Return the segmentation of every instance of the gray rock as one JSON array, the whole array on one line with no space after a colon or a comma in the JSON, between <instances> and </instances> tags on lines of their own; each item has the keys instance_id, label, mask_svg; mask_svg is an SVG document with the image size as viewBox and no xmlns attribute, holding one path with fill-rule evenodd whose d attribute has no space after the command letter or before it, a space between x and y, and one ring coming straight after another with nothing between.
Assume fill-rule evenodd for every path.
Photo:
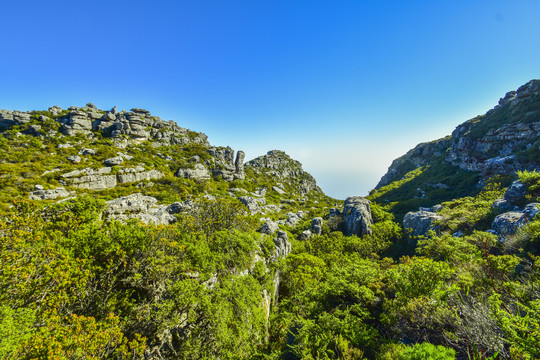
<instances>
[{"instance_id":1,"label":"gray rock","mask_svg":"<svg viewBox=\"0 0 540 360\"><path fill-rule=\"evenodd\" d=\"M369 235L372 233L371 226L373 223L370 207L370 201L362 197L356 196L354 197L349 197L345 200L343 212L344 228L344 232L346 236L356 235L361 237L365 235Z\"/></svg>"},{"instance_id":2,"label":"gray rock","mask_svg":"<svg viewBox=\"0 0 540 360\"><path fill-rule=\"evenodd\" d=\"M244 165L245 153L242 151L238 151L236 157L235 164L236 178L244 180L245 176L244 169Z\"/></svg>"},{"instance_id":3,"label":"gray rock","mask_svg":"<svg viewBox=\"0 0 540 360\"><path fill-rule=\"evenodd\" d=\"M265 187L261 188L260 188L253 192L252 195L258 197L265 197L267 192L267 188Z\"/></svg>"},{"instance_id":4,"label":"gray rock","mask_svg":"<svg viewBox=\"0 0 540 360\"><path fill-rule=\"evenodd\" d=\"M70 178L77 177L83 175L103 175L108 174L110 173L112 169L108 167L104 167L96 170L91 168L87 168L80 170L75 170L71 172L60 175L64 178Z\"/></svg>"},{"instance_id":5,"label":"gray rock","mask_svg":"<svg viewBox=\"0 0 540 360\"><path fill-rule=\"evenodd\" d=\"M427 235L428 231L433 230L438 230L434 223L437 221L442 220L442 216L438 215L434 212L426 211L420 211L416 212L410 212L406 214L403 220L403 229L411 229L412 231L411 235L416 236L423 236Z\"/></svg>"},{"instance_id":6,"label":"gray rock","mask_svg":"<svg viewBox=\"0 0 540 360\"><path fill-rule=\"evenodd\" d=\"M71 136L75 135L79 133L86 134L90 134L92 129L92 121L86 112L76 108L74 109L70 108L70 112L67 118L61 119L63 125L60 129L61 132L66 135Z\"/></svg>"},{"instance_id":7,"label":"gray rock","mask_svg":"<svg viewBox=\"0 0 540 360\"><path fill-rule=\"evenodd\" d=\"M65 198L70 196L74 194L65 190L65 188L61 187L55 189L49 190L44 190L43 186L39 185L36 185L35 190L30 193L29 198L32 200L54 200L60 198Z\"/></svg>"},{"instance_id":8,"label":"gray rock","mask_svg":"<svg viewBox=\"0 0 540 360\"><path fill-rule=\"evenodd\" d=\"M301 211L300 211L296 213L291 212L287 213L287 219L285 220L279 220L278 223L282 225L286 225L292 227L296 226L301 220L304 215L305 214Z\"/></svg>"},{"instance_id":9,"label":"gray rock","mask_svg":"<svg viewBox=\"0 0 540 360\"><path fill-rule=\"evenodd\" d=\"M210 179L210 174L207 168L203 165L199 163L195 164L194 169L186 168L179 168L175 174L175 176L182 178L194 179L199 180L206 180Z\"/></svg>"},{"instance_id":10,"label":"gray rock","mask_svg":"<svg viewBox=\"0 0 540 360\"><path fill-rule=\"evenodd\" d=\"M86 175L80 177L71 179L71 185L77 188L83 189L96 190L101 190L113 188L117 185L117 179L116 175Z\"/></svg>"},{"instance_id":11,"label":"gray rock","mask_svg":"<svg viewBox=\"0 0 540 360\"><path fill-rule=\"evenodd\" d=\"M72 163L77 164L81 162L81 157L76 155L71 156L67 157L67 160L71 162Z\"/></svg>"},{"instance_id":12,"label":"gray rock","mask_svg":"<svg viewBox=\"0 0 540 360\"><path fill-rule=\"evenodd\" d=\"M305 230L299 235L298 239L303 241L307 240L311 238L312 234L310 230Z\"/></svg>"},{"instance_id":13,"label":"gray rock","mask_svg":"<svg viewBox=\"0 0 540 360\"><path fill-rule=\"evenodd\" d=\"M272 189L274 191L281 195L282 195L286 192L284 190L276 186L273 186Z\"/></svg>"},{"instance_id":14,"label":"gray rock","mask_svg":"<svg viewBox=\"0 0 540 360\"><path fill-rule=\"evenodd\" d=\"M97 152L93 149L87 148L83 148L77 153L80 155L95 155L96 153Z\"/></svg>"},{"instance_id":15,"label":"gray rock","mask_svg":"<svg viewBox=\"0 0 540 360\"><path fill-rule=\"evenodd\" d=\"M25 131L23 132L26 134L33 136L41 136L43 135L41 131L42 127L39 125L29 125Z\"/></svg>"},{"instance_id":16,"label":"gray rock","mask_svg":"<svg viewBox=\"0 0 540 360\"><path fill-rule=\"evenodd\" d=\"M275 257L278 258L286 257L291 251L291 245L288 239L287 233L285 231L279 230L277 238L273 239L275 246L276 254L275 252Z\"/></svg>"},{"instance_id":17,"label":"gray rock","mask_svg":"<svg viewBox=\"0 0 540 360\"><path fill-rule=\"evenodd\" d=\"M529 220L533 220L540 211L540 203L529 203L531 204L527 204L523 210L524 213L528 216Z\"/></svg>"},{"instance_id":18,"label":"gray rock","mask_svg":"<svg viewBox=\"0 0 540 360\"><path fill-rule=\"evenodd\" d=\"M121 156L115 156L117 157L110 158L105 160L104 163L107 166L116 166L122 164L124 160Z\"/></svg>"},{"instance_id":19,"label":"gray rock","mask_svg":"<svg viewBox=\"0 0 540 360\"><path fill-rule=\"evenodd\" d=\"M329 217L341 217L341 212L338 210L340 209L332 208L329 211Z\"/></svg>"},{"instance_id":20,"label":"gray rock","mask_svg":"<svg viewBox=\"0 0 540 360\"><path fill-rule=\"evenodd\" d=\"M140 193L136 193L107 202L107 208L104 213L106 219L114 219L122 221L134 218L140 219L143 222L157 224L170 224L176 221L176 217L170 214L167 210L167 206L157 204L157 199L148 196L144 196Z\"/></svg>"},{"instance_id":21,"label":"gray rock","mask_svg":"<svg viewBox=\"0 0 540 360\"><path fill-rule=\"evenodd\" d=\"M507 236L515 234L521 227L527 224L529 220L527 215L523 212L511 211L513 212L508 212L498 215L491 224L491 228L498 234L500 239L504 240Z\"/></svg>"},{"instance_id":22,"label":"gray rock","mask_svg":"<svg viewBox=\"0 0 540 360\"><path fill-rule=\"evenodd\" d=\"M264 212L270 212L274 213L275 212L279 212L280 209L279 206L278 206L274 204L270 204L263 206L263 208Z\"/></svg>"},{"instance_id":23,"label":"gray rock","mask_svg":"<svg viewBox=\"0 0 540 360\"><path fill-rule=\"evenodd\" d=\"M516 207L510 203L510 202L503 198L499 198L501 199L496 199L492 205L492 209L498 214L499 214L510 211L515 210Z\"/></svg>"},{"instance_id":24,"label":"gray rock","mask_svg":"<svg viewBox=\"0 0 540 360\"><path fill-rule=\"evenodd\" d=\"M123 169L119 171L117 175L117 179L118 183L123 183L136 182L146 180L151 180L163 178L164 174L157 170L153 169L145 172L143 168L139 166L134 168Z\"/></svg>"},{"instance_id":25,"label":"gray rock","mask_svg":"<svg viewBox=\"0 0 540 360\"><path fill-rule=\"evenodd\" d=\"M171 214L175 214L179 213L193 209L195 205L193 201L191 200L187 200L184 202L176 202L169 205L166 209L167 212Z\"/></svg>"},{"instance_id":26,"label":"gray rock","mask_svg":"<svg viewBox=\"0 0 540 360\"><path fill-rule=\"evenodd\" d=\"M518 180L515 181L509 186L504 195L504 199L512 204L519 205L525 203L525 197L527 193L527 189L525 185Z\"/></svg>"},{"instance_id":27,"label":"gray rock","mask_svg":"<svg viewBox=\"0 0 540 360\"><path fill-rule=\"evenodd\" d=\"M322 233L323 219L322 217L316 217L312 219L311 226L311 230L315 235L319 235Z\"/></svg>"},{"instance_id":28,"label":"gray rock","mask_svg":"<svg viewBox=\"0 0 540 360\"><path fill-rule=\"evenodd\" d=\"M242 196L238 198L240 202L246 206L247 207L250 214L254 214L258 212L260 209L260 204L261 206L260 200L263 200L261 199L257 199L250 196Z\"/></svg>"},{"instance_id":29,"label":"gray rock","mask_svg":"<svg viewBox=\"0 0 540 360\"><path fill-rule=\"evenodd\" d=\"M271 220L266 220L264 224L262 226L260 230L261 233L264 233L270 235L274 234L278 229L278 223Z\"/></svg>"}]
</instances>

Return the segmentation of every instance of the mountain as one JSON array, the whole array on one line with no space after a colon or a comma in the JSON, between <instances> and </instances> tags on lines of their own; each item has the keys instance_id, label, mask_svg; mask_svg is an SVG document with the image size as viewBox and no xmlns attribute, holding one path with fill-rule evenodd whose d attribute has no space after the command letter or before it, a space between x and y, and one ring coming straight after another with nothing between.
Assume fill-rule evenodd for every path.
<instances>
[{"instance_id":1,"label":"mountain","mask_svg":"<svg viewBox=\"0 0 540 360\"><path fill-rule=\"evenodd\" d=\"M393 162L372 192L371 197L386 202L409 200L410 204L406 210L420 206L431 206L440 202L477 193L490 178L497 176L506 184L515 176L516 171L540 169L540 80L532 80L516 90L508 92L493 109L458 126L451 135L441 139L425 143L421 143Z\"/></svg>"},{"instance_id":2,"label":"mountain","mask_svg":"<svg viewBox=\"0 0 540 360\"><path fill-rule=\"evenodd\" d=\"M165 121L143 109L135 108L129 111L113 109L104 111L91 104L81 107L71 107L65 110L55 106L43 111L18 111L0 110L0 130L2 134L2 181L3 187L2 198L5 210L8 199L29 194L32 198L50 200L69 196L68 190L79 194L90 191L99 198L110 199L116 195L127 195L138 192L155 196L158 200L167 202L184 200L213 192L211 184L218 184L222 187L235 188L224 184L236 184L247 196L251 192L269 191L277 208L283 207L281 200L302 202L308 199L326 198L311 175L303 171L301 164L282 152L277 150L244 164L244 152L225 147L210 146L205 134L180 127L173 121ZM171 187L176 187L177 192L171 191ZM265 198L257 193L258 198Z\"/></svg>"},{"instance_id":3,"label":"mountain","mask_svg":"<svg viewBox=\"0 0 540 360\"><path fill-rule=\"evenodd\" d=\"M533 170L538 168L538 81L534 81L506 95L494 109L459 126L450 137L419 145L397 160L368 198L354 196L340 202L325 195L302 164L276 149L246 162L244 152L210 144L206 135L163 120L142 109L104 111L93 105L25 112L0 110L0 358L5 359L316 359L540 359L540 217L540 173Z\"/></svg>"}]
</instances>

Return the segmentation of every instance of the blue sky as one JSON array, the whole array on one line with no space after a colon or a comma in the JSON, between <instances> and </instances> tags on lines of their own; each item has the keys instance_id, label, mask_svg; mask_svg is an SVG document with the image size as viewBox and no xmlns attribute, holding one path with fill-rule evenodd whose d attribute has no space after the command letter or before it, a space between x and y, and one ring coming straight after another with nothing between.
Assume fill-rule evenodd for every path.
<instances>
[{"instance_id":1,"label":"blue sky","mask_svg":"<svg viewBox=\"0 0 540 360\"><path fill-rule=\"evenodd\" d=\"M3 1L0 7L2 18L0 69L0 108L21 110L44 109L56 104L66 108L72 105L81 106L91 102L104 109L142 107L166 120L173 119L182 126L206 133L213 145L227 145L246 152L247 160L273 149L281 149L302 162L327 194L339 198L354 195L366 195L376 184L394 159L419 143L448 135L458 124L492 108L505 93L540 75L540 0L414 1L304 1L300 0L246 1L29 1Z\"/></svg>"}]
</instances>

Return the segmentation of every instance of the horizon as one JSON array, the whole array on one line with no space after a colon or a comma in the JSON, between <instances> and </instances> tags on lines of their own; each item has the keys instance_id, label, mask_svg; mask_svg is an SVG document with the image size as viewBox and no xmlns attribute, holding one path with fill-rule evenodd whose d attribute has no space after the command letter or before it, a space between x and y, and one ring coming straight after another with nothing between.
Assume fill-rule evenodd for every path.
<instances>
[{"instance_id":1,"label":"horizon","mask_svg":"<svg viewBox=\"0 0 540 360\"><path fill-rule=\"evenodd\" d=\"M93 2L92 7L60 0L52 4L30 1L2 5L6 27L14 30L0 35L1 42L9 52L0 62L4 80L0 95L0 108L25 111L45 109L54 105L82 107L90 101L100 109L142 107L165 120L174 120L182 127L207 134L211 144L245 151L247 161L274 149L283 150L313 175L324 192L338 199L356 195L367 195L385 173L391 162L418 144L447 136L460 124L493 108L506 93L540 76L538 66L540 29L535 25L540 3L522 0L511 3L498 0L484 0L473 4L461 1L450 4L437 4L420 1L379 4L347 1L329 6L324 2L250 2L244 1L192 3L166 1L151 5L140 2Z\"/></svg>"}]
</instances>

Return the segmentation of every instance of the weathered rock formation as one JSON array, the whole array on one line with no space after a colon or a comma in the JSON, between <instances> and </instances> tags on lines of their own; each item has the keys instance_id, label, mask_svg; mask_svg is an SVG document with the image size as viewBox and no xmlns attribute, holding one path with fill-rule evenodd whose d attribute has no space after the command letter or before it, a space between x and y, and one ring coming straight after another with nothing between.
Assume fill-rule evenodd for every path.
<instances>
[{"instance_id":1,"label":"weathered rock formation","mask_svg":"<svg viewBox=\"0 0 540 360\"><path fill-rule=\"evenodd\" d=\"M207 150L212 157L211 159L207 161L207 166L214 177L220 176L223 180L230 181L245 178L244 167L244 163L245 153L242 151L238 151L235 159L234 154L234 150L229 147L212 147Z\"/></svg>"},{"instance_id":2,"label":"weathered rock formation","mask_svg":"<svg viewBox=\"0 0 540 360\"><path fill-rule=\"evenodd\" d=\"M345 201L343 210L344 232L346 236L356 235L359 236L370 235L372 232L371 226L373 223L370 207L370 201L362 197L355 196L353 197L348 197Z\"/></svg>"},{"instance_id":3,"label":"weathered rock formation","mask_svg":"<svg viewBox=\"0 0 540 360\"><path fill-rule=\"evenodd\" d=\"M320 188L318 187L314 178L308 173L303 171L301 163L292 159L282 151L278 150L273 150L264 155L256 158L246 163L246 168L250 168L256 173L274 177L279 181L288 183L298 190L303 195L307 194L313 191L321 192Z\"/></svg>"},{"instance_id":4,"label":"weathered rock formation","mask_svg":"<svg viewBox=\"0 0 540 360\"><path fill-rule=\"evenodd\" d=\"M281 230L280 230L277 237L273 239L275 246L276 254L275 252L275 257L279 258L287 256L291 251L291 245L289 241L288 240L288 236L286 232Z\"/></svg>"},{"instance_id":5,"label":"weathered rock formation","mask_svg":"<svg viewBox=\"0 0 540 360\"><path fill-rule=\"evenodd\" d=\"M496 216L491 225L491 229L498 235L500 240L505 240L509 236L514 234L521 228L526 225L535 218L536 215L540 212L539 203L531 203L527 205L520 211L510 211Z\"/></svg>"},{"instance_id":6,"label":"weathered rock formation","mask_svg":"<svg viewBox=\"0 0 540 360\"><path fill-rule=\"evenodd\" d=\"M182 178L194 179L199 180L205 180L210 179L210 173L207 168L203 165L199 163L196 163L193 168L181 168L176 171L175 176Z\"/></svg>"},{"instance_id":7,"label":"weathered rock formation","mask_svg":"<svg viewBox=\"0 0 540 360\"><path fill-rule=\"evenodd\" d=\"M172 214L171 209L165 205L157 205L157 199L149 196L144 196L138 192L127 196L112 200L107 202L107 207L103 214L106 219L114 219L122 221L135 218L147 223L160 224L170 224L176 221L176 219Z\"/></svg>"},{"instance_id":8,"label":"weathered rock formation","mask_svg":"<svg viewBox=\"0 0 540 360\"><path fill-rule=\"evenodd\" d=\"M499 100L499 104L485 114L470 120L458 126L450 136L432 142L420 144L393 162L376 187L379 188L401 178L408 172L420 166L431 164L432 165L441 160L465 170L478 172L485 179L495 174L512 175L518 170L527 170L540 169L540 80L532 80L515 91L508 92L505 97Z\"/></svg>"},{"instance_id":9,"label":"weathered rock formation","mask_svg":"<svg viewBox=\"0 0 540 360\"><path fill-rule=\"evenodd\" d=\"M42 185L36 185L34 191L30 192L29 198L33 200L53 200L61 198L66 198L75 194L69 192L64 189L66 188L61 187L54 189L49 190L45 190Z\"/></svg>"},{"instance_id":10,"label":"weathered rock formation","mask_svg":"<svg viewBox=\"0 0 540 360\"><path fill-rule=\"evenodd\" d=\"M431 230L437 230L437 226L435 224L436 221L442 220L442 216L438 215L434 209L421 209L420 211L414 212L410 212L405 215L403 221L403 228L413 230L409 235L416 236L425 236Z\"/></svg>"},{"instance_id":11,"label":"weathered rock formation","mask_svg":"<svg viewBox=\"0 0 540 360\"><path fill-rule=\"evenodd\" d=\"M316 217L312 219L311 226L311 232L316 235L320 235L322 232L323 220L324 219L320 217Z\"/></svg>"},{"instance_id":12,"label":"weathered rock formation","mask_svg":"<svg viewBox=\"0 0 540 360\"><path fill-rule=\"evenodd\" d=\"M74 106L64 110L57 106L52 107L48 109L50 117L27 112L0 110L0 131L6 130L15 125L23 125L33 121L42 122L52 119L62 125L59 131L66 135L82 134L92 136L94 132L98 132L107 137L119 138L124 136L130 139L139 141L146 140L153 140L158 143L167 144L181 144L196 143L209 146L206 135L202 133L197 133L178 126L174 121L164 121L157 116L153 116L146 110L135 108L128 112L124 110L118 112L115 107L109 111L100 110L90 103L84 107L80 108Z\"/></svg>"},{"instance_id":13,"label":"weathered rock formation","mask_svg":"<svg viewBox=\"0 0 540 360\"><path fill-rule=\"evenodd\" d=\"M163 177L163 173L154 169L145 172L142 166L138 166L134 168L126 168L119 170L117 174L110 174L113 168L109 167L105 167L98 169L86 168L81 170L77 170L67 173L61 175L64 183L80 189L99 190L114 188L119 183L125 183L156 179Z\"/></svg>"}]
</instances>

